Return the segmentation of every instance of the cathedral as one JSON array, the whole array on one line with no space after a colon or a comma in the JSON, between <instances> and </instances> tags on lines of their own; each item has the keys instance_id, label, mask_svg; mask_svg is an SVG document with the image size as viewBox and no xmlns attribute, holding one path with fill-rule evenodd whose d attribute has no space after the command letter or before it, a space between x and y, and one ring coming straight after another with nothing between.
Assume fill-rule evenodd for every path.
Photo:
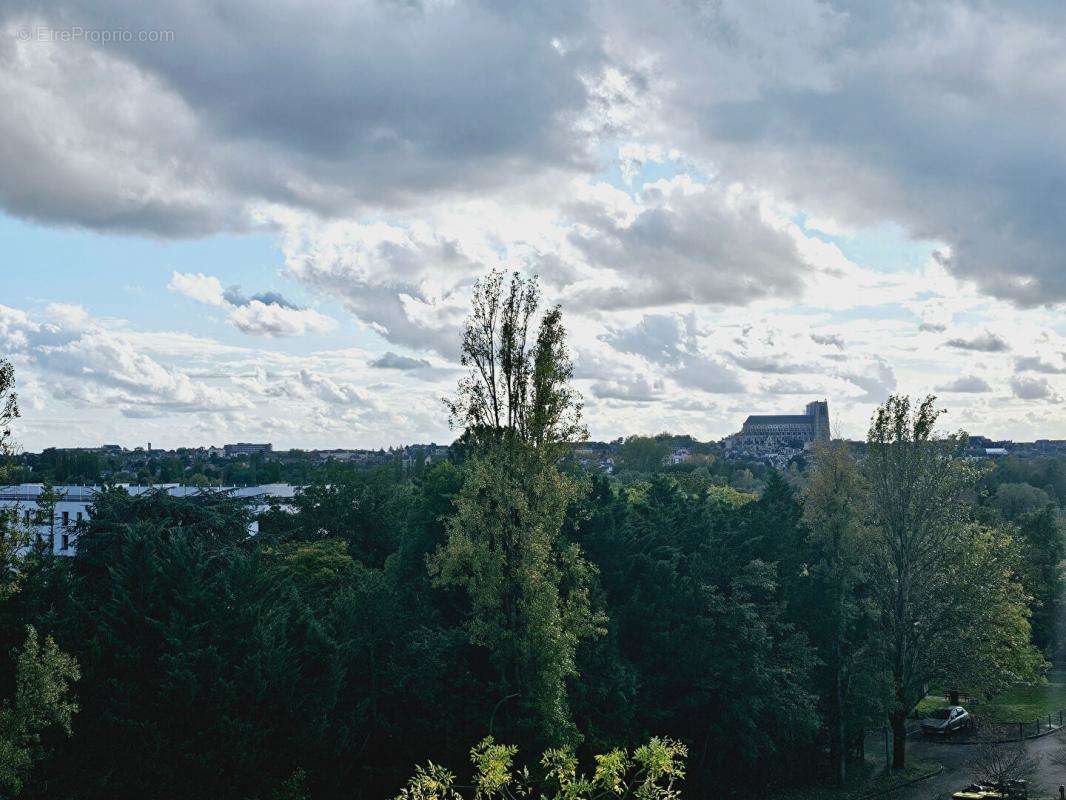
<instances>
[{"instance_id":1,"label":"cathedral","mask_svg":"<svg viewBox=\"0 0 1066 800\"><path fill-rule=\"evenodd\" d=\"M728 437L725 441L726 447L771 449L780 447L802 449L810 446L817 442L828 442L830 437L828 402L824 400L807 403L806 413L802 415L751 415L744 421L741 431Z\"/></svg>"}]
</instances>

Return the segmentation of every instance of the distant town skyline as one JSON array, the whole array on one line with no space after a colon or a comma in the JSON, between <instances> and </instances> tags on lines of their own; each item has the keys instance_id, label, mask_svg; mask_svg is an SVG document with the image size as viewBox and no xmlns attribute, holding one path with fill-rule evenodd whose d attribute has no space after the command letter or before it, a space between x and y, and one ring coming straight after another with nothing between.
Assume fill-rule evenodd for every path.
<instances>
[{"instance_id":1,"label":"distant town skyline","mask_svg":"<svg viewBox=\"0 0 1066 800\"><path fill-rule=\"evenodd\" d=\"M544 3L518 14L476 3L364 3L307 10L283 3L254 25L225 0L186 5L64 0L44 6L15 0L0 11L0 352L14 363L24 414L13 432L23 447L273 441L278 448L375 447L453 439L442 402L461 375L456 359L472 282L495 267L540 275L546 303L561 302L590 434L596 439L671 431L714 441L738 430L746 415L788 412L814 398L830 399L835 434L862 439L872 410L891 393L939 394L945 430L965 429L998 439L1066 438L1066 226L1066 117L1052 114L1066 90L1064 9L1054 5L910 4L885 8L805 0L760 4ZM83 32L126 30L130 37L63 36L75 27Z\"/></svg>"}]
</instances>

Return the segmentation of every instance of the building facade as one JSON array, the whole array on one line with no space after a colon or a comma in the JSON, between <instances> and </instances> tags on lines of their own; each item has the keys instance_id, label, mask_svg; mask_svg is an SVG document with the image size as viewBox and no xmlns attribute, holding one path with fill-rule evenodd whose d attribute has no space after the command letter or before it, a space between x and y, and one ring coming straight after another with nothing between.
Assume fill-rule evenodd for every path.
<instances>
[{"instance_id":1,"label":"building facade","mask_svg":"<svg viewBox=\"0 0 1066 800\"><path fill-rule=\"evenodd\" d=\"M79 523L89 519L93 497L100 487L69 485L55 486L51 488L57 498L51 520L44 518L40 506L49 504L44 501L45 488L43 484L19 484L0 487L0 514L7 514L8 520L42 543L51 542L53 553L69 557L75 554ZM265 484L256 486L212 488L212 492L228 492L230 496L247 500L253 512L258 514L268 509L271 500L293 498L296 488L287 484ZM122 488L134 496L161 489L176 497L194 497L202 492L200 487L175 484L143 486L121 484ZM258 523L254 521L249 526L249 534L258 534Z\"/></svg>"},{"instance_id":2,"label":"building facade","mask_svg":"<svg viewBox=\"0 0 1066 800\"><path fill-rule=\"evenodd\" d=\"M828 402L823 400L808 403L803 415L751 415L747 417L738 433L726 438L724 443L728 448L749 450L806 449L818 442L827 442L830 437L830 427Z\"/></svg>"}]
</instances>

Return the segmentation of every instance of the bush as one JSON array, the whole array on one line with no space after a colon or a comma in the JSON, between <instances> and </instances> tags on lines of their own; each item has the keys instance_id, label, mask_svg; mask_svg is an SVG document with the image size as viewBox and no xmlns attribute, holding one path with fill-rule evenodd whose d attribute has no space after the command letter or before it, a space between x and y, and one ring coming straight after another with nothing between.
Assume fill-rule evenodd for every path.
<instances>
[{"instance_id":1,"label":"bush","mask_svg":"<svg viewBox=\"0 0 1066 800\"><path fill-rule=\"evenodd\" d=\"M405 789L397 796L396 800L450 800L539 797L545 800L581 800L607 796L621 800L677 800L681 795L677 785L684 777L684 760L688 749L681 743L665 738L654 738L631 753L620 747L594 757L595 767L591 775L579 772L578 759L570 748L558 748L545 751L540 760L544 778L538 782L532 778L528 768L516 770L514 762L518 747L496 743L492 737L487 737L470 750L475 772L473 786L457 786L455 775L442 766L429 762L425 767L419 766Z\"/></svg>"}]
</instances>

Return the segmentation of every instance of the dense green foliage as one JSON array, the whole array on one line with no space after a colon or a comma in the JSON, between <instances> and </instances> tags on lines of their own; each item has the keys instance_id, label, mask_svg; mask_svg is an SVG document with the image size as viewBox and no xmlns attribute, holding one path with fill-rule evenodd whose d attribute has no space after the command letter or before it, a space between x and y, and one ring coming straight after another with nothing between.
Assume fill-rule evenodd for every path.
<instances>
[{"instance_id":1,"label":"dense green foliage","mask_svg":"<svg viewBox=\"0 0 1066 800\"><path fill-rule=\"evenodd\" d=\"M9 637L30 619L79 660L82 676L73 739L49 738L50 754L26 794L91 797L268 797L302 769L311 797L377 797L397 790L416 762L461 763L468 746L490 731L502 742L569 742L581 756L669 733L692 749L689 785L711 780L737 786L759 778L761 760L770 757L798 772L818 726L817 698L810 680L815 653L787 617L770 562L781 518L799 524L799 505L783 482L762 499L724 511L711 494L683 492L672 478L656 476L634 491L597 478L556 523L553 559L513 564L519 572L503 574L499 550L463 547L470 537L494 530L482 507L462 512L463 497L478 497L476 473L503 492L515 490L474 462L460 468L442 463L415 481L372 472L306 492L295 515L267 514L260 537L247 539L245 510L224 497L179 500L163 493L133 499L117 488L100 494L73 559L30 554L24 589L10 601ZM324 508L347 511L344 534L320 525ZM515 606L530 610L520 625L499 592L515 592ZM392 528L379 525L382 509L403 507Z\"/></svg>"},{"instance_id":2,"label":"dense green foliage","mask_svg":"<svg viewBox=\"0 0 1066 800\"><path fill-rule=\"evenodd\" d=\"M307 489L290 509L264 514L259 537L247 537L248 512L226 497L180 499L161 493L133 499L117 488L100 494L74 559L32 553L25 561L25 576L3 615L5 642L20 647L28 622L77 659L81 670L72 739L56 728L42 739L44 761L32 771L25 796L105 798L146 796L268 798L296 786L312 798L379 797L397 793L417 763L463 765L469 745L488 734L529 751L572 746L579 760L664 735L688 746L686 790L696 794L711 785L744 793L774 779L811 777L829 771L829 723L839 720L845 749L892 704L866 572L845 555L854 544L848 514L835 506L814 511L815 479L799 490L774 474L756 500L693 475L648 474L638 483L553 472L555 484L528 492L488 459L436 465L417 478L373 470ZM523 559L508 560L506 547L525 546ZM844 676L843 701L835 700L838 676Z\"/></svg>"},{"instance_id":3,"label":"dense green foliage","mask_svg":"<svg viewBox=\"0 0 1066 800\"><path fill-rule=\"evenodd\" d=\"M43 735L50 732L70 736L72 716L79 709L72 697L72 686L79 678L78 665L73 658L59 649L51 635L41 641L36 629L28 624L21 630L10 630L4 640L11 645L11 662L0 661L0 791L7 797L19 796L34 766L46 753L42 740ZM22 556L32 538L28 529L20 523L18 515L0 514L0 620L9 627L11 605L29 578L28 563ZM9 479L7 458L12 451L10 425L19 415L13 369L6 360L0 358L0 485Z\"/></svg>"}]
</instances>

